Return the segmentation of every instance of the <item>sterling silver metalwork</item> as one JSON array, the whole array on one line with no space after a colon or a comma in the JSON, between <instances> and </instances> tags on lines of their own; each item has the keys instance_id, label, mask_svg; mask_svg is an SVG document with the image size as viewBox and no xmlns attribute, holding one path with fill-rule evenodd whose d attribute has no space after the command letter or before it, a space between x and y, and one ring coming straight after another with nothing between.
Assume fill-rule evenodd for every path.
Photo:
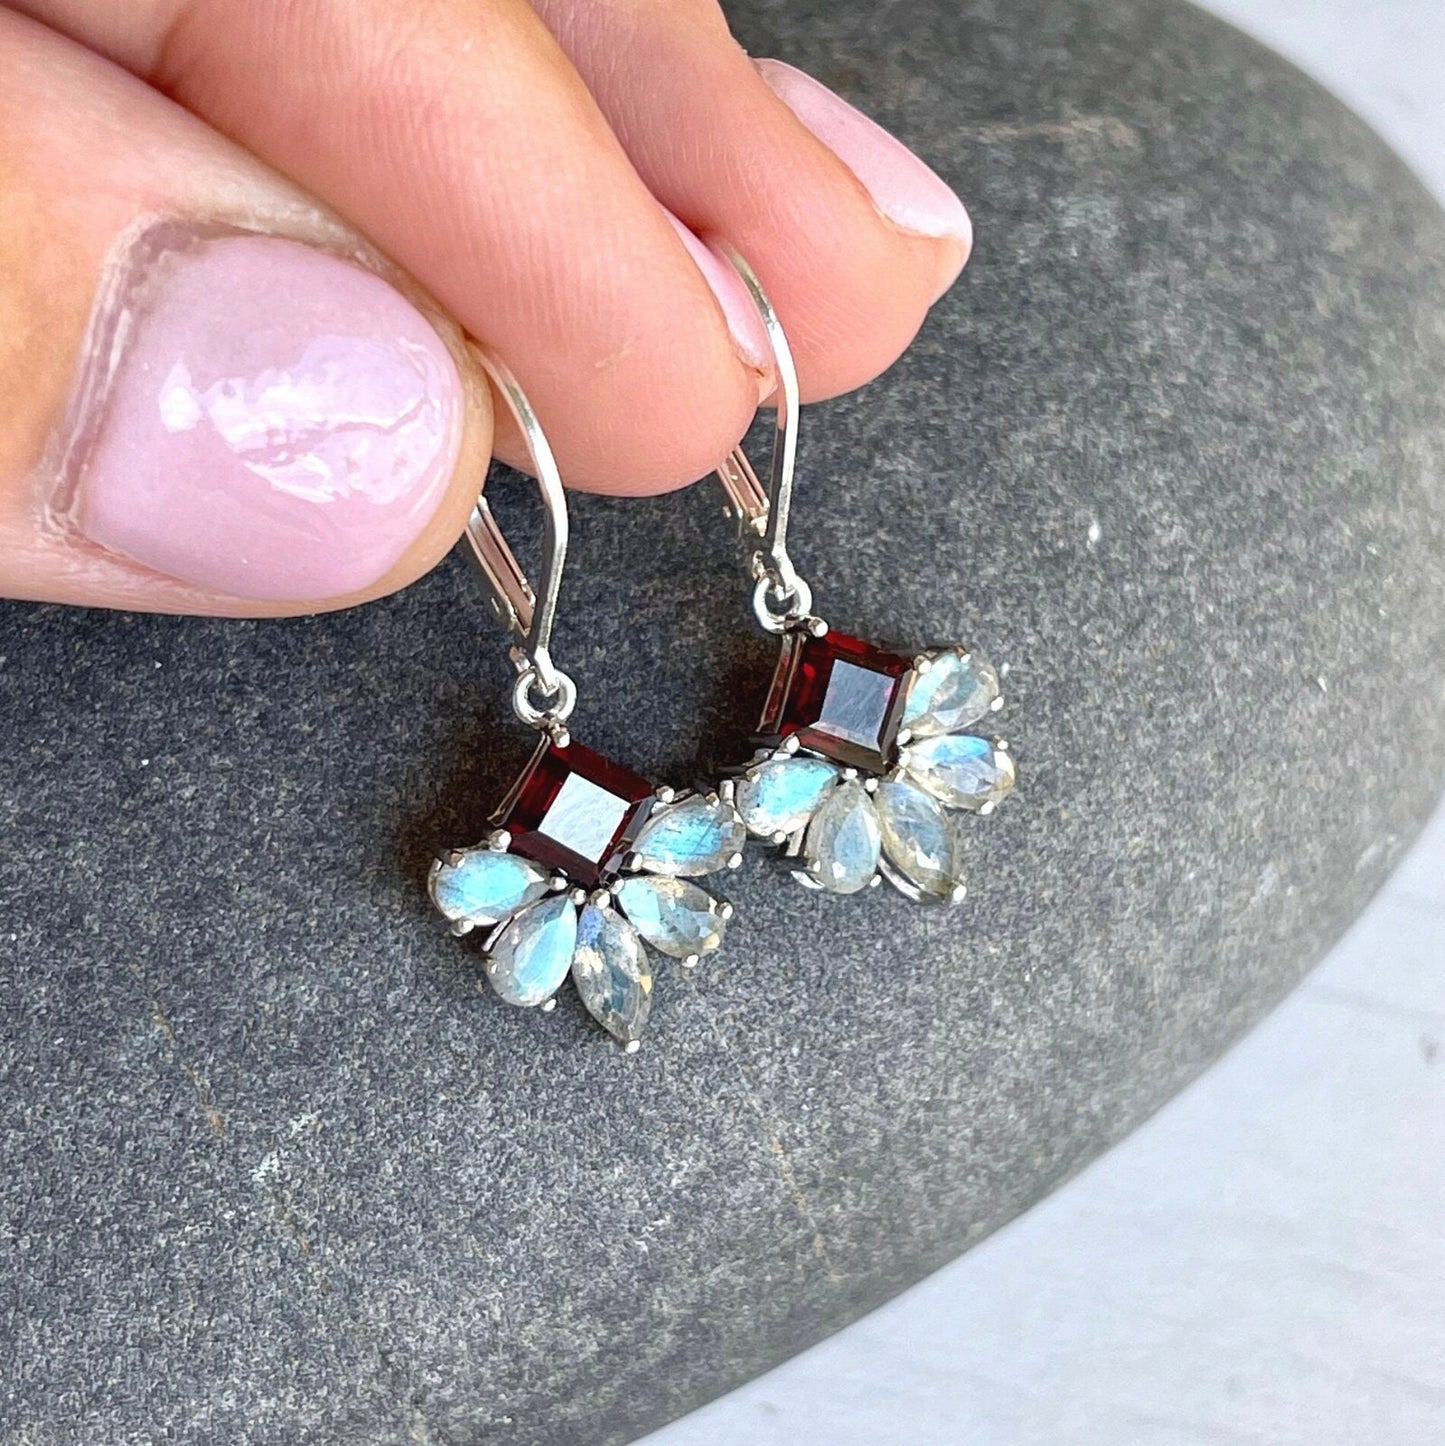
<instances>
[{"instance_id":1,"label":"sterling silver metalwork","mask_svg":"<svg viewBox=\"0 0 1445 1446\"><path fill-rule=\"evenodd\" d=\"M529 446L544 509L541 570L535 587L528 579L485 497L479 495L466 528L468 551L492 610L511 635L509 655L517 673L510 700L519 720L542 733L533 755L492 816L490 830L476 846L440 852L427 877L430 897L457 937L482 931L486 978L503 1002L550 1012L568 976L588 1012L631 1054L650 1016L654 951L690 969L721 945L734 908L693 881L740 864L746 833L729 784L704 793L660 787L573 740L567 725L578 699L574 682L552 660L550 649L568 543L567 505L561 477L540 423L515 377L496 357L478 352Z\"/></svg>"},{"instance_id":2,"label":"sterling silver metalwork","mask_svg":"<svg viewBox=\"0 0 1445 1446\"><path fill-rule=\"evenodd\" d=\"M516 639L510 654L519 675L513 694L513 709L526 725L542 729L561 728L575 708L576 690L571 679L555 667L549 651L570 535L564 486L553 452L528 398L510 369L494 355L479 348L475 353L488 372L522 432L533 461L544 510L540 583L533 589L501 531L486 496L480 493L468 520L466 538L493 613Z\"/></svg>"},{"instance_id":3,"label":"sterling silver metalwork","mask_svg":"<svg viewBox=\"0 0 1445 1446\"><path fill-rule=\"evenodd\" d=\"M775 427L768 486L764 489L740 444L716 471L733 515L743 529L762 539L748 562L755 581L754 608L761 626L777 634L812 612L812 594L809 585L797 572L786 549L797 452L797 419L800 407L798 378L791 348L774 308L751 265L731 247L727 253L759 310L773 351L777 383Z\"/></svg>"},{"instance_id":4,"label":"sterling silver metalwork","mask_svg":"<svg viewBox=\"0 0 1445 1446\"><path fill-rule=\"evenodd\" d=\"M798 441L799 385L791 347L761 282L745 258L732 251L730 258L757 306L772 345L777 379L777 414L768 484L765 488L740 446L716 470L728 507L748 541L754 611L761 628L782 638L782 651L758 728L754 758L732 773L739 809L751 834L781 848L798 880L812 889L851 894L887 881L916 903L957 904L965 897L962 843L946 810L989 815L1013 787L1016 764L1006 742L969 733L967 729L1003 706L998 674L986 658L955 643L919 652L889 652L861 639L835 633L813 610L813 591L797 571L787 549Z\"/></svg>"}]
</instances>

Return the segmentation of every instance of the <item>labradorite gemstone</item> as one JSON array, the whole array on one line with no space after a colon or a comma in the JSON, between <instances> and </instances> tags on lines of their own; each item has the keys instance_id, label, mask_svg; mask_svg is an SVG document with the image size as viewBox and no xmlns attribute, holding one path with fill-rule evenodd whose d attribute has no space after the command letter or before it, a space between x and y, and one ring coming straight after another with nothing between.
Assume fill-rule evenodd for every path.
<instances>
[{"instance_id":1,"label":"labradorite gemstone","mask_svg":"<svg viewBox=\"0 0 1445 1446\"><path fill-rule=\"evenodd\" d=\"M429 885L432 898L438 908L448 919L482 925L495 923L545 895L549 876L534 862L484 847L464 851L456 863L443 862L433 870Z\"/></svg>"},{"instance_id":2,"label":"labradorite gemstone","mask_svg":"<svg viewBox=\"0 0 1445 1446\"><path fill-rule=\"evenodd\" d=\"M904 776L882 780L875 797L884 854L895 869L929 898L940 902L949 900L962 882L959 839L939 804L933 797Z\"/></svg>"},{"instance_id":3,"label":"labradorite gemstone","mask_svg":"<svg viewBox=\"0 0 1445 1446\"><path fill-rule=\"evenodd\" d=\"M901 750L902 767L911 778L947 806L975 810L1000 801L1012 789L1015 779L1014 763L1010 755L989 739L972 735L945 735L909 744Z\"/></svg>"},{"instance_id":4,"label":"labradorite gemstone","mask_svg":"<svg viewBox=\"0 0 1445 1446\"><path fill-rule=\"evenodd\" d=\"M616 890L617 901L629 920L647 942L665 954L680 958L708 953L721 946L726 926L720 904L702 889L682 879L662 876L634 875L623 880Z\"/></svg>"},{"instance_id":5,"label":"labradorite gemstone","mask_svg":"<svg viewBox=\"0 0 1445 1446\"><path fill-rule=\"evenodd\" d=\"M754 766L737 785L737 806L748 829L760 837L771 838L779 834L790 834L805 826L818 807L826 791L839 778L839 768L825 760L803 756L770 760Z\"/></svg>"},{"instance_id":6,"label":"labradorite gemstone","mask_svg":"<svg viewBox=\"0 0 1445 1446\"><path fill-rule=\"evenodd\" d=\"M856 893L867 886L876 874L881 844L879 819L872 798L860 781L853 779L843 782L830 793L808 827L804 848L804 856L810 875L827 891L843 894Z\"/></svg>"},{"instance_id":7,"label":"labradorite gemstone","mask_svg":"<svg viewBox=\"0 0 1445 1446\"><path fill-rule=\"evenodd\" d=\"M488 979L499 996L508 1003L533 1007L547 1001L563 983L570 967L577 938L577 907L566 894L560 894L525 908L513 919L491 950L487 968Z\"/></svg>"},{"instance_id":8,"label":"labradorite gemstone","mask_svg":"<svg viewBox=\"0 0 1445 1446\"><path fill-rule=\"evenodd\" d=\"M584 1005L603 1027L625 1044L639 1038L647 1022L651 1002L652 978L647 956L637 932L616 909L589 904L582 909L578 922L576 946L572 961L572 977Z\"/></svg>"},{"instance_id":9,"label":"labradorite gemstone","mask_svg":"<svg viewBox=\"0 0 1445 1446\"><path fill-rule=\"evenodd\" d=\"M956 647L939 651L929 656L927 669L910 673L901 725L919 738L956 732L968 727L985 717L1000 694L999 677L993 665L980 654Z\"/></svg>"},{"instance_id":10,"label":"labradorite gemstone","mask_svg":"<svg viewBox=\"0 0 1445 1446\"><path fill-rule=\"evenodd\" d=\"M715 797L698 795L655 809L634 845L638 869L675 876L702 876L723 868L746 844L746 829L735 807Z\"/></svg>"}]
</instances>

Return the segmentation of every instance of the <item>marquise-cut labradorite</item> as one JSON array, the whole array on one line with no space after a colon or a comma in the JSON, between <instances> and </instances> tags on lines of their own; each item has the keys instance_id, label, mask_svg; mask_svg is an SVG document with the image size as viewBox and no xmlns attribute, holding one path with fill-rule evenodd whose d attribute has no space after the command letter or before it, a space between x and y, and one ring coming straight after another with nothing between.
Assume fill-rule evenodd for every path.
<instances>
[{"instance_id":1,"label":"marquise-cut labradorite","mask_svg":"<svg viewBox=\"0 0 1445 1446\"><path fill-rule=\"evenodd\" d=\"M542 897L548 890L548 874L532 862L509 854L482 847L461 852L455 863L443 861L433 869L429 882L430 893L436 906L448 919L480 925L493 924Z\"/></svg>"},{"instance_id":2,"label":"marquise-cut labradorite","mask_svg":"<svg viewBox=\"0 0 1445 1446\"><path fill-rule=\"evenodd\" d=\"M572 975L583 1004L605 1029L625 1044L639 1039L650 1013L652 979L645 950L635 929L613 908L588 904L582 909L577 928L577 940L572 962Z\"/></svg>"},{"instance_id":3,"label":"marquise-cut labradorite","mask_svg":"<svg viewBox=\"0 0 1445 1446\"><path fill-rule=\"evenodd\" d=\"M1014 787L1015 771L1012 757L989 739L971 735L945 735L908 744L902 751L902 767L913 780L947 806L977 810L1001 800Z\"/></svg>"},{"instance_id":4,"label":"marquise-cut labradorite","mask_svg":"<svg viewBox=\"0 0 1445 1446\"><path fill-rule=\"evenodd\" d=\"M883 779L875 796L884 853L892 866L928 900L949 902L961 897L962 882L958 839L936 799L905 777Z\"/></svg>"},{"instance_id":5,"label":"marquise-cut labradorite","mask_svg":"<svg viewBox=\"0 0 1445 1446\"><path fill-rule=\"evenodd\" d=\"M928 655L928 668L910 674L901 726L918 739L961 731L985 717L1000 695L999 675L986 657L955 646Z\"/></svg>"},{"instance_id":6,"label":"marquise-cut labradorite","mask_svg":"<svg viewBox=\"0 0 1445 1446\"><path fill-rule=\"evenodd\" d=\"M559 894L523 909L505 928L491 950L486 970L491 985L504 1001L519 1006L538 1006L550 998L566 979L577 941L578 910L568 894Z\"/></svg>"},{"instance_id":7,"label":"marquise-cut labradorite","mask_svg":"<svg viewBox=\"0 0 1445 1446\"><path fill-rule=\"evenodd\" d=\"M724 868L746 843L746 830L736 808L716 797L697 795L655 809L634 844L635 866L646 871L675 876L702 876Z\"/></svg>"},{"instance_id":8,"label":"marquise-cut labradorite","mask_svg":"<svg viewBox=\"0 0 1445 1446\"><path fill-rule=\"evenodd\" d=\"M839 768L824 760L803 755L768 760L751 768L737 786L737 806L747 828L756 835L767 838L790 834L805 826L819 806L826 792L839 777Z\"/></svg>"},{"instance_id":9,"label":"marquise-cut labradorite","mask_svg":"<svg viewBox=\"0 0 1445 1446\"><path fill-rule=\"evenodd\" d=\"M855 893L868 886L876 873L880 855L881 840L879 818L872 798L860 781L851 778L839 784L826 798L808 827L803 851L809 874L823 889L840 894Z\"/></svg>"},{"instance_id":10,"label":"marquise-cut labradorite","mask_svg":"<svg viewBox=\"0 0 1445 1446\"><path fill-rule=\"evenodd\" d=\"M720 947L727 926L723 906L703 890L681 879L661 876L635 875L623 879L616 889L617 903L646 942L664 953L677 958L706 954Z\"/></svg>"}]
</instances>

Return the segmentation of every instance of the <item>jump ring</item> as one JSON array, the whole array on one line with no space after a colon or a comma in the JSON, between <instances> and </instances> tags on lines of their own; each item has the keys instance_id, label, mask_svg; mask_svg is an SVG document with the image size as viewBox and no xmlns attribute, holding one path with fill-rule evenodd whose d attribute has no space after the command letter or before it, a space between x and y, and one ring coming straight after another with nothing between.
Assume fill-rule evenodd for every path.
<instances>
[{"instance_id":1,"label":"jump ring","mask_svg":"<svg viewBox=\"0 0 1445 1446\"><path fill-rule=\"evenodd\" d=\"M527 727L542 728L550 724L564 724L572 714L576 701L576 687L570 677L559 670L555 671L556 690L534 702L533 694L539 683L537 669L530 665L517 678L512 695L512 705L517 716Z\"/></svg>"},{"instance_id":2,"label":"jump ring","mask_svg":"<svg viewBox=\"0 0 1445 1446\"><path fill-rule=\"evenodd\" d=\"M813 604L811 588L801 577L796 578L793 587L782 593L773 578L762 575L755 585L753 599L754 611L761 627L768 632L780 634L788 630L791 625L810 615ZM775 601L783 605L780 610L771 604Z\"/></svg>"}]
</instances>

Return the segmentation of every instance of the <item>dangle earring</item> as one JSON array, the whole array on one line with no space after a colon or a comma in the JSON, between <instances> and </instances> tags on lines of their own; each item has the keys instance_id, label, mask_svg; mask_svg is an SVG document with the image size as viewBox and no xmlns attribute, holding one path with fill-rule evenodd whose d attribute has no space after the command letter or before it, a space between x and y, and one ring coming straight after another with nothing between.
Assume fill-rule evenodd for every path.
<instances>
[{"instance_id":1,"label":"dangle earring","mask_svg":"<svg viewBox=\"0 0 1445 1446\"><path fill-rule=\"evenodd\" d=\"M720 946L733 909L689 880L740 864L746 832L727 786L709 795L660 787L573 740L567 727L577 699L574 683L551 662L550 645L568 540L566 500L556 463L535 415L513 376L493 357L483 360L527 441L545 509L540 586L533 590L498 527L486 497L480 496L468 522L467 539L492 610L513 636L509 655L517 671L511 702L518 719L541 734L534 754L492 818L493 830L479 846L445 852L430 869L429 894L457 936L485 926L485 971L492 988L507 1003L550 1010L569 971L586 1009L631 1052L637 1049L651 1006L652 970L645 944L689 967Z\"/></svg>"},{"instance_id":2,"label":"dangle earring","mask_svg":"<svg viewBox=\"0 0 1445 1446\"><path fill-rule=\"evenodd\" d=\"M749 562L755 615L763 630L781 636L781 653L756 732L757 754L733 779L737 806L749 832L778 846L798 865L793 876L810 888L852 894L886 879L914 902L952 904L964 898L960 841L949 812L990 813L1015 784L1015 766L1006 742L965 731L1002 707L998 674L986 659L961 644L945 644L913 654L895 653L833 630L812 611L812 591L787 554L799 401L796 371L786 337L757 277L742 257L731 256L761 313L774 351L778 381L778 410L769 484L765 490L740 448L717 470L731 513L754 543Z\"/></svg>"}]
</instances>

